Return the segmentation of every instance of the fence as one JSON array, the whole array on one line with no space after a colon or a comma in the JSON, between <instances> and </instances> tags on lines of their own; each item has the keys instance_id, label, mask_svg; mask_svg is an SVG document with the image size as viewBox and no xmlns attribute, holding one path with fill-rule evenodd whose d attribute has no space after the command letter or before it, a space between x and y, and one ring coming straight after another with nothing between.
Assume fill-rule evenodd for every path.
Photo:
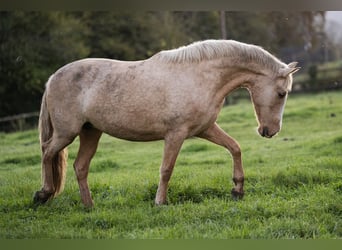
<instances>
[{"instance_id":1,"label":"fence","mask_svg":"<svg viewBox=\"0 0 342 250\"><path fill-rule=\"evenodd\" d=\"M342 88L342 64L341 66L328 68L320 68L316 66L309 67L308 73L301 74L300 76L295 76L294 79L293 92L314 92L332 90L337 90Z\"/></svg>"},{"instance_id":2,"label":"fence","mask_svg":"<svg viewBox=\"0 0 342 250\"><path fill-rule=\"evenodd\" d=\"M32 113L27 113L11 116L0 118L0 131L2 132L6 132L21 131L34 128L37 127L39 115L39 112L30 112Z\"/></svg>"}]
</instances>

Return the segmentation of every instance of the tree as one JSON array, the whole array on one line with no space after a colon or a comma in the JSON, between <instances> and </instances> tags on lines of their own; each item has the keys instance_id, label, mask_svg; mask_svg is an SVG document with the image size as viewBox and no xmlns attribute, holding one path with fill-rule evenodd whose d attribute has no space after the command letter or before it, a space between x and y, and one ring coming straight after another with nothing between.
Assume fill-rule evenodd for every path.
<instances>
[{"instance_id":1,"label":"tree","mask_svg":"<svg viewBox=\"0 0 342 250\"><path fill-rule=\"evenodd\" d=\"M0 97L0 116L1 116L37 110L40 104L40 99L45 83L50 75L59 67L68 62L87 55L88 51L81 38L84 28L77 20L66 14L57 12L24 12L16 11L14 12L1 12L0 17Z\"/></svg>"},{"instance_id":2,"label":"tree","mask_svg":"<svg viewBox=\"0 0 342 250\"><path fill-rule=\"evenodd\" d=\"M164 49L179 45L179 40L183 40L186 36L182 31L181 25L170 12L131 12L92 12L76 13L84 24L89 28L89 32L86 37L86 42L90 50L89 57L103 57L124 60L135 60L144 59L152 55L158 51Z\"/></svg>"},{"instance_id":3,"label":"tree","mask_svg":"<svg viewBox=\"0 0 342 250\"><path fill-rule=\"evenodd\" d=\"M271 42L273 44L272 48L275 52L288 60L295 60L300 61L302 66L306 64L310 64L310 61L314 60L313 56L319 48L324 39L324 31L325 17L324 19L325 12L321 11L306 11L304 12L272 12L263 14L263 18L264 22L269 24L269 31L272 38Z\"/></svg>"}]
</instances>

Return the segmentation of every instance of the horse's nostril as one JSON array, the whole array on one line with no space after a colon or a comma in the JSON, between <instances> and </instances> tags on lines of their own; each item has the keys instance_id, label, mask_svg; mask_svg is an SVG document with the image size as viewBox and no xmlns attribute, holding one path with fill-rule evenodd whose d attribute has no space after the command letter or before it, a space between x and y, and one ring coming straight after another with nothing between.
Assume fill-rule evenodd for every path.
<instances>
[{"instance_id":1,"label":"horse's nostril","mask_svg":"<svg viewBox=\"0 0 342 250\"><path fill-rule=\"evenodd\" d=\"M269 137L269 132L268 127L263 127L262 134L263 137Z\"/></svg>"}]
</instances>

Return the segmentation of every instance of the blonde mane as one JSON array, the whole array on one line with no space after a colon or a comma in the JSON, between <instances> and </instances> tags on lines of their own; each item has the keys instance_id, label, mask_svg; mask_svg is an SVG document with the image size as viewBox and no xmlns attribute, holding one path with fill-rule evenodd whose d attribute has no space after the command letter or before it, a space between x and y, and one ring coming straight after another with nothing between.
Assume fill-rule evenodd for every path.
<instances>
[{"instance_id":1,"label":"blonde mane","mask_svg":"<svg viewBox=\"0 0 342 250\"><path fill-rule=\"evenodd\" d=\"M192 43L192 44L174 49L162 51L153 56L156 58L167 63L191 63L200 62L204 60L210 60L225 57L230 57L242 63L247 62L255 62L275 71L286 65L262 48L258 46L244 43L232 40L206 40Z\"/></svg>"}]
</instances>

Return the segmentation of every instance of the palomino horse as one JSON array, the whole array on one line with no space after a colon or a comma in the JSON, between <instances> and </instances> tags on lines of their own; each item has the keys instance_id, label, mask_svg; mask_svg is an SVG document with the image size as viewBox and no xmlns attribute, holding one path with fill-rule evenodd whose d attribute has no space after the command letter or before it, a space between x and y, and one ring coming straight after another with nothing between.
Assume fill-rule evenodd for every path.
<instances>
[{"instance_id":1,"label":"palomino horse","mask_svg":"<svg viewBox=\"0 0 342 250\"><path fill-rule=\"evenodd\" d=\"M247 88L250 93L259 125L258 130L261 136L271 138L281 129L282 115L288 92L292 86L292 74L298 70L295 63L285 64L260 47L229 40L206 40L176 49L160 52L145 60L128 62L105 59L86 59L73 62L61 68L49 78L42 100L39 123L41 150L42 148L42 174L43 188L34 195L34 203L44 203L62 191L65 177L66 161L66 147L79 135L80 143L78 154L74 164L82 201L85 206L94 206L87 181L90 162L96 151L100 137L103 132L118 138L135 141L165 140L163 159L160 170L160 180L155 199L156 204L165 204L168 184L179 152L184 140L194 136L206 139L227 149L231 153L233 160L233 180L235 184L231 194L238 198L243 196L244 175L239 144L221 129L216 122L219 112L228 93L240 87Z\"/></svg>"}]
</instances>

